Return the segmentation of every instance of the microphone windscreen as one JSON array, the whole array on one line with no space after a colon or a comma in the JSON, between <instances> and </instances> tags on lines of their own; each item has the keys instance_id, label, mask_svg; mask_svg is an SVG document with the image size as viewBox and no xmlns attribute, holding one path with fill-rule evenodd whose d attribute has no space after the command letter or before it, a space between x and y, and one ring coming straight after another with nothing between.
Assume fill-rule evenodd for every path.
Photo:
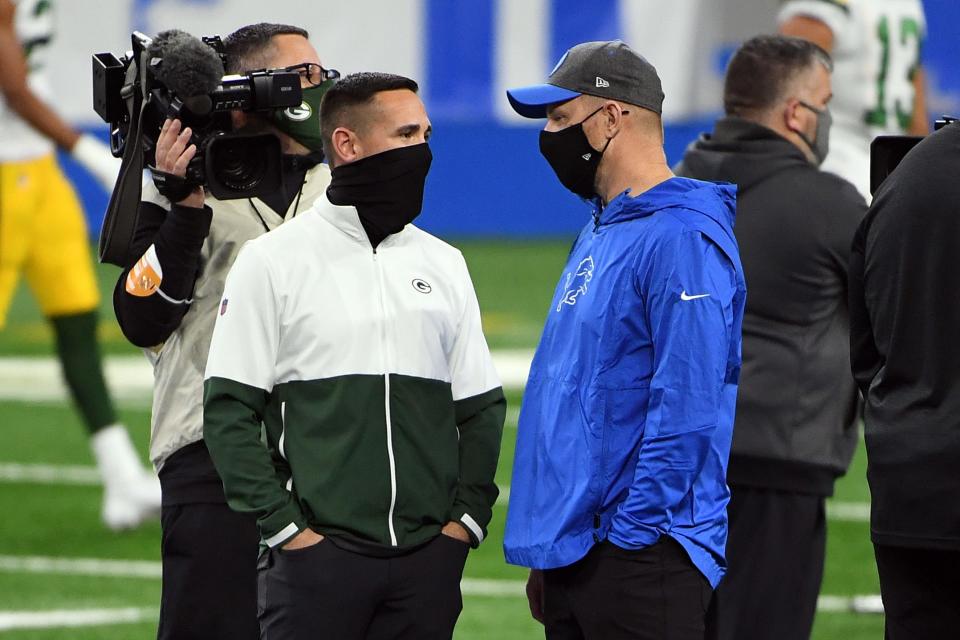
<instances>
[{"instance_id":1,"label":"microphone windscreen","mask_svg":"<svg viewBox=\"0 0 960 640\"><path fill-rule=\"evenodd\" d=\"M208 94L215 90L224 76L224 69L220 58L212 48L188 33L178 30L169 30L160 33L153 39L147 50L154 76L181 99Z\"/></svg>"}]
</instances>

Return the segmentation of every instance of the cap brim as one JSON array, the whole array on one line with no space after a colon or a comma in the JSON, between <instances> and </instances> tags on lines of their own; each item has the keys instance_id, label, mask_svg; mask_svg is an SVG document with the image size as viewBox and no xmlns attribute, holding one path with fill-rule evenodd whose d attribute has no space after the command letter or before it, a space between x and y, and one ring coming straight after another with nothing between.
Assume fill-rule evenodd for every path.
<instances>
[{"instance_id":1,"label":"cap brim","mask_svg":"<svg viewBox=\"0 0 960 640\"><path fill-rule=\"evenodd\" d=\"M546 118L547 106L571 100L581 95L581 93L548 84L542 84L506 90L507 96L513 109L520 115L527 118Z\"/></svg>"}]
</instances>

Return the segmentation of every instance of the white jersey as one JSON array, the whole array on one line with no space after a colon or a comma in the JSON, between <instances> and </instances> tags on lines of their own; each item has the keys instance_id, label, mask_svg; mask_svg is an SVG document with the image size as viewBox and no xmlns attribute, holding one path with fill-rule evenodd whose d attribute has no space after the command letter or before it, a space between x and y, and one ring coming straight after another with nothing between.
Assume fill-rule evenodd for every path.
<instances>
[{"instance_id":1,"label":"white jersey","mask_svg":"<svg viewBox=\"0 0 960 640\"><path fill-rule=\"evenodd\" d=\"M919 65L922 45L927 30L921 0L787 0L779 13L780 25L797 15L813 18L825 23L833 31L834 45L832 56L834 60L832 112L834 119L830 142L831 151L822 168L840 175L853 183L869 203L869 145L876 136L904 134L912 121L915 95L913 74Z\"/></svg>"},{"instance_id":2,"label":"white jersey","mask_svg":"<svg viewBox=\"0 0 960 640\"><path fill-rule=\"evenodd\" d=\"M52 94L46 71L48 60L48 46L53 36L53 9L51 0L12 0L15 6L14 25L15 34L23 49L28 67L28 86L42 100L50 103ZM0 93L0 162L22 161L41 157L52 152L56 145L11 110Z\"/></svg>"}]
</instances>

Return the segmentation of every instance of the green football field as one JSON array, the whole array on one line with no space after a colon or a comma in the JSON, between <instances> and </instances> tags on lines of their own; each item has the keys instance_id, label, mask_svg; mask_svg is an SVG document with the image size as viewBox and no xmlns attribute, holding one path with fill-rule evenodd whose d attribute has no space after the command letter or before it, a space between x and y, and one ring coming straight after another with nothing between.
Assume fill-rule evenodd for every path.
<instances>
[{"instance_id":1,"label":"green football field","mask_svg":"<svg viewBox=\"0 0 960 640\"><path fill-rule=\"evenodd\" d=\"M38 382L0 388L0 422L4 445L0 452L0 607L0 638L13 640L68 639L130 640L154 638L159 597L159 526L156 522L131 533L110 533L99 522L100 489L91 474L92 461L79 420L63 399L24 400L15 394L22 386L24 397L32 397ZM488 340L494 349L534 348L550 297L568 248L567 242L488 242L458 243L466 255L478 291ZM875 613L853 613L853 604L875 605L874 600L852 599L879 593L866 519L869 496L865 480L865 458L861 447L850 473L840 484L830 507L828 554L821 607L813 637L820 639L860 640L882 637L883 618ZM500 546L506 506L497 505L488 540L469 557L464 582L464 607L456 635L456 639L511 639L543 637L538 624L530 619L521 586L526 571L504 564ZM0 335L0 365L14 357L43 357L51 354L50 334L27 291L20 289L9 314L7 327ZM125 344L113 320L110 297L117 269L99 267L104 298L100 330L106 352L112 356L137 354ZM509 486L517 417L522 389L512 389L508 395L510 404L498 477L501 487ZM145 455L150 409L141 397L122 400L119 412Z\"/></svg>"}]
</instances>

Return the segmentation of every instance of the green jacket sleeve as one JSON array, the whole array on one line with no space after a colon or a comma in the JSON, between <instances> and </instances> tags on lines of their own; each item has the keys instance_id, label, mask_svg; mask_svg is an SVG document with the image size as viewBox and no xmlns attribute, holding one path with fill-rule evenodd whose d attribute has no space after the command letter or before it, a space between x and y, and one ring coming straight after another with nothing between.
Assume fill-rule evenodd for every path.
<instances>
[{"instance_id":1,"label":"green jacket sleeve","mask_svg":"<svg viewBox=\"0 0 960 640\"><path fill-rule=\"evenodd\" d=\"M474 546L479 545L485 537L499 491L494 482L499 456L506 409L506 401L482 329L479 305L465 262L462 267L463 306L450 362L455 415L460 437L459 447L460 461L459 483L451 518L465 527L470 534Z\"/></svg>"},{"instance_id":2,"label":"green jacket sleeve","mask_svg":"<svg viewBox=\"0 0 960 640\"><path fill-rule=\"evenodd\" d=\"M500 453L501 441L507 403L500 387L481 394L455 402L455 411L460 437L459 447L460 461L459 483L452 518L464 525L470 534L474 547L480 544L486 535L488 525L492 517L492 508L500 494L494 480Z\"/></svg>"}]
</instances>

